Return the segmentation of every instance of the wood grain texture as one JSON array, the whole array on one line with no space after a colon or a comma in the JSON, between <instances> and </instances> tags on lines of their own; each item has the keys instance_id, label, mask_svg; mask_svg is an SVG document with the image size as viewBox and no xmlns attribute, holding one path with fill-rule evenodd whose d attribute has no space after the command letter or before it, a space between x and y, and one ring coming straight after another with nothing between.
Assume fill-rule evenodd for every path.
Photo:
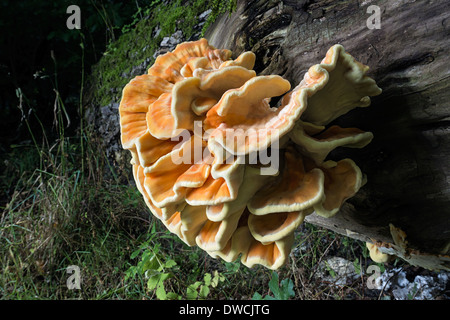
<instances>
[{"instance_id":1,"label":"wood grain texture","mask_svg":"<svg viewBox=\"0 0 450 320\"><path fill-rule=\"evenodd\" d=\"M421 254L450 255L450 72L448 56L450 52L450 3L445 1L332 1L328 0L312 1L293 1L238 1L237 11L230 16L224 15L208 30L206 37L215 47L231 49L236 56L245 51L251 50L257 54L255 69L259 74L278 74L289 80L292 85L297 85L309 67L320 62L329 47L338 42L359 61L370 67L369 74L384 91L381 95L372 99L372 105L368 108L356 109L333 122L343 126L355 126L364 130L373 132L375 137L371 144L362 149L337 149L328 158L336 160L348 157L354 160L367 176L368 182L359 193L345 204L338 215L330 219L325 219L313 214L308 217L307 221L365 241L378 241L387 244L394 244L388 225L393 225L406 233L408 250L419 250ZM370 30L365 23L370 16L366 11L369 5L378 5L381 10L381 28Z\"/></svg>"}]
</instances>

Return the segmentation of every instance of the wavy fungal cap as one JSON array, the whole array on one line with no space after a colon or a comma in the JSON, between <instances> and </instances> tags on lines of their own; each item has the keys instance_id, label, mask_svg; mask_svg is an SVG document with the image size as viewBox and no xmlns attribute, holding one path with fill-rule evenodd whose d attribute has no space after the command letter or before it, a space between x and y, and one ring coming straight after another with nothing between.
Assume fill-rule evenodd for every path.
<instances>
[{"instance_id":1,"label":"wavy fungal cap","mask_svg":"<svg viewBox=\"0 0 450 320\"><path fill-rule=\"evenodd\" d=\"M154 216L188 245L197 245L213 256L232 262L239 257L248 268L258 263L270 269L277 269L286 263L294 238L294 232L306 216L313 213L326 217L334 216L346 200L358 192L365 180L358 166L349 158L337 162L327 159L330 152L337 147L363 148L372 140L373 135L356 128L342 128L329 123L356 107L367 107L370 103L370 97L382 93L375 81L365 75L369 68L358 62L338 44L330 48L321 63L311 67L297 86L292 89L288 81L277 75L257 76L254 70L255 56L252 52L246 52L232 60L230 50L213 48L205 38L198 41L182 43L173 51L158 57L148 73L134 78L125 86L119 108L122 146L131 152L133 173L138 188ZM278 107L270 107L270 98L284 95Z\"/></svg>"}]
</instances>

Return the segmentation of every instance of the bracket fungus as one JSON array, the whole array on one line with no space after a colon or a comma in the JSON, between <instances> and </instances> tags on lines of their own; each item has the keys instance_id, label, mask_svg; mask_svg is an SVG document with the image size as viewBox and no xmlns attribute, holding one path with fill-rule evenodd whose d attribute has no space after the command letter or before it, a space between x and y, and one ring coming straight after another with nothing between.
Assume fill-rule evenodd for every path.
<instances>
[{"instance_id":1,"label":"bracket fungus","mask_svg":"<svg viewBox=\"0 0 450 320\"><path fill-rule=\"evenodd\" d=\"M358 191L366 180L358 167L350 158L337 161L327 160L328 154L337 147L363 148L374 138L371 133L355 128L344 128L329 124L335 119L356 107L367 107L370 103L370 97L382 93L374 80L365 75L369 68L358 62L338 44L330 48L321 63L311 67L297 86L292 89L288 81L277 75L257 76L254 70L255 56L252 52L245 52L233 60L229 50L213 48L205 39L179 44L175 50L158 57L147 74L136 77L125 86L119 110L122 146L131 152L134 178L137 186L154 216L189 246L197 245L212 256L232 262L240 256L242 263L249 267L259 264L271 269L277 269L286 263L294 240L294 232L307 215L314 213L327 217L335 215L344 202ZM283 95L278 107L270 107L270 99Z\"/></svg>"}]
</instances>

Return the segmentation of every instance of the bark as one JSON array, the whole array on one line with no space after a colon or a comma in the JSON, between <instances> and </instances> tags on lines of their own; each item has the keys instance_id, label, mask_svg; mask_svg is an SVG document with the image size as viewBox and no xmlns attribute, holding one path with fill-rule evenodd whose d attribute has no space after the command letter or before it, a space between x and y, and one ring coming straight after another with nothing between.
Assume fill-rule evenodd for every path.
<instances>
[{"instance_id":1,"label":"bark","mask_svg":"<svg viewBox=\"0 0 450 320\"><path fill-rule=\"evenodd\" d=\"M348 200L336 217L326 219L313 214L308 217L307 221L364 241L377 242L381 251L395 254L416 265L434 269L450 269L450 128L450 79L447 54L450 50L450 4L444 1L333 1L329 0L301 1L238 1L236 13L220 17L208 31L206 37L213 46L232 49L235 56L249 49L257 54L255 70L260 74L278 74L289 80L293 86L298 84L309 67L320 62L329 47L338 42L360 62L370 66L370 75L384 91L381 95L372 99L370 108L355 109L335 122L344 126L355 126L374 133L374 141L363 149L337 149L329 158L335 160L347 157L353 159L367 176L368 182L354 198ZM373 13L366 10L371 5L377 5L381 10L381 29L368 29L367 21Z\"/></svg>"}]
</instances>

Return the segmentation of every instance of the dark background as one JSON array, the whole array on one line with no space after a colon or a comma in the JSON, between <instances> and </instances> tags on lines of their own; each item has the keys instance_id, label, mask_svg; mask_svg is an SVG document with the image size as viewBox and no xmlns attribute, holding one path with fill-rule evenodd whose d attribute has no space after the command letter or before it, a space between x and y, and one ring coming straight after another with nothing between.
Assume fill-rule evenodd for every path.
<instances>
[{"instance_id":1,"label":"dark background","mask_svg":"<svg viewBox=\"0 0 450 320\"><path fill-rule=\"evenodd\" d=\"M23 143L31 139L30 130L38 141L44 133L49 140L56 137L54 107L56 98L60 97L65 110L64 118L66 134L74 134L77 128L79 114L78 109L83 67L84 74L88 75L92 65L100 59L108 44L121 34L122 27L133 22L133 16L138 11L140 6L152 2L142 0L120 2L107 0L85 0L53 1L30 0L26 1L2 0L0 5L0 109L2 114L0 118L0 153L8 152L12 145ZM71 15L65 12L70 5L80 6L81 16L81 29L67 29L66 22ZM22 94L22 104L18 96L19 89Z\"/></svg>"}]
</instances>

